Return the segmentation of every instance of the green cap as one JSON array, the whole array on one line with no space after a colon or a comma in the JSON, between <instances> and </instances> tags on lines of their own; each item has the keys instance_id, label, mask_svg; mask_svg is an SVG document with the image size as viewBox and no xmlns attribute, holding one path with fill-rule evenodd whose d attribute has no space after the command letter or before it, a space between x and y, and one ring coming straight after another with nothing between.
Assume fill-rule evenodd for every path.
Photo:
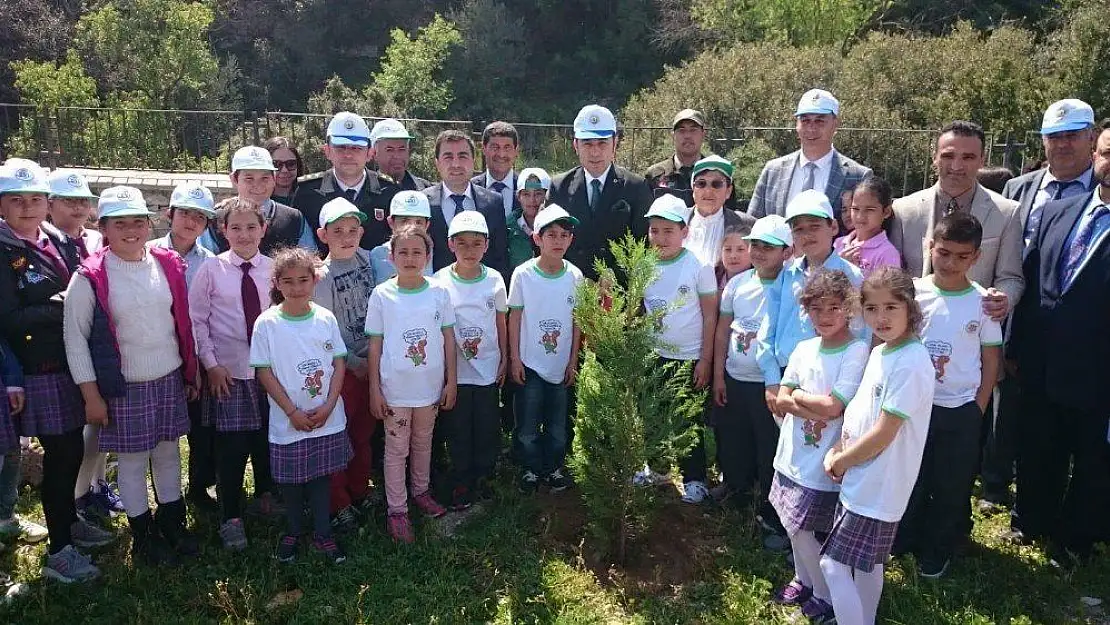
<instances>
[{"instance_id":1,"label":"green cap","mask_svg":"<svg viewBox=\"0 0 1110 625\"><path fill-rule=\"evenodd\" d=\"M696 162L692 170L691 181L693 181L700 173L711 170L719 171L732 182L734 171L734 167L731 162L717 155L711 155Z\"/></svg>"}]
</instances>

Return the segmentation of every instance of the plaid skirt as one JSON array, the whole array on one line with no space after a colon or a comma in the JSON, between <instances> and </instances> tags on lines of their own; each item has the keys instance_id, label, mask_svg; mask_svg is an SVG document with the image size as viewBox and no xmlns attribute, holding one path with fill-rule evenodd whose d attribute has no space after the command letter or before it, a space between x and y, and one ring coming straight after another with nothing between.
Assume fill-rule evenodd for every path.
<instances>
[{"instance_id":1,"label":"plaid skirt","mask_svg":"<svg viewBox=\"0 0 1110 625\"><path fill-rule=\"evenodd\" d=\"M69 375L65 373L26 375L24 386L26 394L25 408L15 419L20 435L28 437L63 434L84 426L86 421L82 393Z\"/></svg>"},{"instance_id":2,"label":"plaid skirt","mask_svg":"<svg viewBox=\"0 0 1110 625\"><path fill-rule=\"evenodd\" d=\"M275 482L281 484L304 484L316 478L331 475L345 469L353 453L347 433L343 431L328 435L305 438L290 444L269 443L270 452L271 472Z\"/></svg>"},{"instance_id":3,"label":"plaid skirt","mask_svg":"<svg viewBox=\"0 0 1110 625\"><path fill-rule=\"evenodd\" d=\"M789 535L793 535L800 531L821 532L828 532L832 527L839 496L837 492L812 489L797 483L776 470L769 495L769 501L778 514L780 520Z\"/></svg>"},{"instance_id":4,"label":"plaid skirt","mask_svg":"<svg viewBox=\"0 0 1110 625\"><path fill-rule=\"evenodd\" d=\"M13 423L8 397L5 394L0 400L0 456L19 449L20 442Z\"/></svg>"},{"instance_id":5,"label":"plaid skirt","mask_svg":"<svg viewBox=\"0 0 1110 625\"><path fill-rule=\"evenodd\" d=\"M214 426L217 432L230 432L253 431L263 427L262 402L266 402L266 394L257 379L244 380L232 379L230 385L230 396L221 399L207 387L201 401L202 410L201 417L201 425L207 427ZM268 404L264 407L268 411Z\"/></svg>"},{"instance_id":6,"label":"plaid skirt","mask_svg":"<svg viewBox=\"0 0 1110 625\"><path fill-rule=\"evenodd\" d=\"M125 396L108 399L108 424L100 429L99 450L103 452L132 453L150 451L161 441L175 441L189 432L189 422L183 378L180 370L176 370L162 377L148 382L126 383Z\"/></svg>"},{"instance_id":7,"label":"plaid skirt","mask_svg":"<svg viewBox=\"0 0 1110 625\"><path fill-rule=\"evenodd\" d=\"M836 518L831 531L822 549L822 554L847 566L866 572L871 572L876 564L884 564L889 557L899 524L895 522L887 522L855 514L838 505L836 512Z\"/></svg>"}]
</instances>

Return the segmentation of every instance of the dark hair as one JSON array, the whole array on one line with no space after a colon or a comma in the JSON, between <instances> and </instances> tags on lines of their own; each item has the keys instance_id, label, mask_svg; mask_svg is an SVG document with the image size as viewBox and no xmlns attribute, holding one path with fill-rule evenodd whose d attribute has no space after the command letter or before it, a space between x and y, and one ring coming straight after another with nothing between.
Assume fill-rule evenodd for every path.
<instances>
[{"instance_id":1,"label":"dark hair","mask_svg":"<svg viewBox=\"0 0 1110 625\"><path fill-rule=\"evenodd\" d=\"M420 228L414 224L404 224L392 233L390 239L390 244L391 250L399 242L405 239L412 238L418 238L424 243L425 247L426 253L431 254L432 248L432 240L425 230Z\"/></svg>"},{"instance_id":2,"label":"dark hair","mask_svg":"<svg viewBox=\"0 0 1110 625\"><path fill-rule=\"evenodd\" d=\"M842 300L850 312L855 310L858 303L858 293L846 274L839 270L830 270L819 268L807 281L799 301L804 309L808 308L821 299L828 297Z\"/></svg>"},{"instance_id":3,"label":"dark hair","mask_svg":"<svg viewBox=\"0 0 1110 625\"><path fill-rule=\"evenodd\" d=\"M867 175L864 179L857 184L852 191L853 194L861 190L866 191L874 195L883 207L891 207L893 199L893 193L891 185L883 178L875 175Z\"/></svg>"},{"instance_id":4,"label":"dark hair","mask_svg":"<svg viewBox=\"0 0 1110 625\"><path fill-rule=\"evenodd\" d=\"M957 243L971 243L978 251L982 241L983 230L979 220L971 214L957 211L941 218L934 227L933 240L942 240Z\"/></svg>"},{"instance_id":5,"label":"dark hair","mask_svg":"<svg viewBox=\"0 0 1110 625\"><path fill-rule=\"evenodd\" d=\"M979 124L970 121L958 120L949 123L942 128L937 138L938 142L943 135L951 133L956 136L977 138L980 142L981 146L981 153L986 154L986 135L983 129Z\"/></svg>"},{"instance_id":6,"label":"dark hair","mask_svg":"<svg viewBox=\"0 0 1110 625\"><path fill-rule=\"evenodd\" d=\"M751 226L743 223L726 226L723 233L721 241L723 246L725 241L729 236L738 235L745 237L751 234ZM726 276L728 272L724 266L723 258L718 260L714 268L714 274L719 285Z\"/></svg>"},{"instance_id":7,"label":"dark hair","mask_svg":"<svg viewBox=\"0 0 1110 625\"><path fill-rule=\"evenodd\" d=\"M236 196L223 200L216 205L217 219L222 226L226 227L232 213L250 213L256 216L260 225L265 224L265 219L262 213L261 206L254 201Z\"/></svg>"},{"instance_id":8,"label":"dark hair","mask_svg":"<svg viewBox=\"0 0 1110 625\"><path fill-rule=\"evenodd\" d=\"M881 266L873 271L864 281L860 290L860 296L861 304L866 305L869 293L878 290L889 290L895 299L906 305L907 309L909 331L915 335L919 335L923 322L923 316L920 307L915 298L916 293L912 277L900 268L889 266Z\"/></svg>"},{"instance_id":9,"label":"dark hair","mask_svg":"<svg viewBox=\"0 0 1110 625\"><path fill-rule=\"evenodd\" d=\"M318 275L323 263L316 254L304 248L296 246L281 247L274 253L273 258L270 298L274 305L281 304L284 300L284 296L277 287L278 282L283 274L290 269L304 268L309 270L313 275Z\"/></svg>"},{"instance_id":10,"label":"dark hair","mask_svg":"<svg viewBox=\"0 0 1110 625\"><path fill-rule=\"evenodd\" d=\"M268 151L271 155L277 150L282 148L290 150L294 155L297 165L296 176L299 177L304 174L304 166L302 157L299 151L293 144L289 138L282 136L275 136L268 139L264 142L262 147ZM294 180L294 189L296 185L296 180Z\"/></svg>"},{"instance_id":11,"label":"dark hair","mask_svg":"<svg viewBox=\"0 0 1110 625\"><path fill-rule=\"evenodd\" d=\"M485 127L482 133L481 140L483 146L487 145L492 138L499 137L511 138L514 146L519 145L519 136L518 132L512 124L502 121L494 121Z\"/></svg>"},{"instance_id":12,"label":"dark hair","mask_svg":"<svg viewBox=\"0 0 1110 625\"><path fill-rule=\"evenodd\" d=\"M439 159L441 145L446 142L465 141L468 145L472 156L475 151L475 146L473 141L469 134L463 132L455 129L449 129L440 132L435 141L435 158Z\"/></svg>"},{"instance_id":13,"label":"dark hair","mask_svg":"<svg viewBox=\"0 0 1110 625\"><path fill-rule=\"evenodd\" d=\"M176 211L177 207L169 206L168 208L167 217L169 221L172 221ZM181 207L185 210L190 210L197 213L203 214L202 212L191 208L185 207ZM205 215L207 222L211 220Z\"/></svg>"},{"instance_id":14,"label":"dark hair","mask_svg":"<svg viewBox=\"0 0 1110 625\"><path fill-rule=\"evenodd\" d=\"M1015 177L1013 172L1009 168L1001 166L993 166L980 169L978 173L978 182L986 188L997 193L1002 193L1006 183Z\"/></svg>"}]
</instances>

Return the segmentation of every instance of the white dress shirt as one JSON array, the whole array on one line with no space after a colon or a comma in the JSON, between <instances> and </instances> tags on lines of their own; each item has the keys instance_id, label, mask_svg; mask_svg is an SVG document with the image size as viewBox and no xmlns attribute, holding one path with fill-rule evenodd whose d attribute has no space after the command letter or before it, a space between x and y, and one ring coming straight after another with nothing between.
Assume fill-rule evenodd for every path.
<instances>
[{"instance_id":1,"label":"white dress shirt","mask_svg":"<svg viewBox=\"0 0 1110 625\"><path fill-rule=\"evenodd\" d=\"M812 162L817 166L814 175L814 184L812 188L822 193L826 192L836 151L834 147L825 155L815 161L810 161L799 151L798 163L791 181L788 202L800 193L803 189L807 175L806 165Z\"/></svg>"},{"instance_id":2,"label":"white dress shirt","mask_svg":"<svg viewBox=\"0 0 1110 625\"><path fill-rule=\"evenodd\" d=\"M487 170L485 176L486 188L492 191L494 182L500 182L506 186L500 191L506 218L510 217L513 211L515 194L516 190L514 184L514 170L510 170L506 175L504 179L499 180L493 177L491 173Z\"/></svg>"},{"instance_id":3,"label":"white dress shirt","mask_svg":"<svg viewBox=\"0 0 1110 625\"><path fill-rule=\"evenodd\" d=\"M442 195L442 200L441 209L446 224L450 225L455 215L456 206L454 201L451 197L454 193L449 189L445 183L441 183ZM476 210L476 205L474 200L471 186L468 181L464 194L463 210Z\"/></svg>"}]
</instances>

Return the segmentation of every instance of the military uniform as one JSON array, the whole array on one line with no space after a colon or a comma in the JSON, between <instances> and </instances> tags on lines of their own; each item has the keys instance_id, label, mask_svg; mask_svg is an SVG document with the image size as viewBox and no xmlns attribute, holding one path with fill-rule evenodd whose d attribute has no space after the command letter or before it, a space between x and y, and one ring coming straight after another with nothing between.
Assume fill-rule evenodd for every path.
<instances>
[{"instance_id":1,"label":"military uniform","mask_svg":"<svg viewBox=\"0 0 1110 625\"><path fill-rule=\"evenodd\" d=\"M362 186L353 197L348 197L339 185L333 169L303 179L298 185L293 206L302 213L312 228L318 227L320 210L326 202L338 197L347 197L367 218L363 225L364 233L360 241L360 247L369 250L385 242L390 237L390 230L386 220L389 214L389 204L394 195L401 189L393 180L373 170L367 170ZM327 247L322 242L318 242L322 253L327 254Z\"/></svg>"}]
</instances>

